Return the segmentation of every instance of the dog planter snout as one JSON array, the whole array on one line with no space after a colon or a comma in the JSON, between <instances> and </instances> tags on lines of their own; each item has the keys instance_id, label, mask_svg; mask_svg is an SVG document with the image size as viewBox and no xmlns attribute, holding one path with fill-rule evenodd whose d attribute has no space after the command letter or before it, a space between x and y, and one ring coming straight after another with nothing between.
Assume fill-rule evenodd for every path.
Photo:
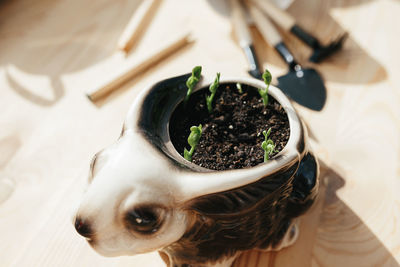
<instances>
[{"instance_id":1,"label":"dog planter snout","mask_svg":"<svg viewBox=\"0 0 400 267\"><path fill-rule=\"evenodd\" d=\"M169 130L169 120L174 110L183 99L186 93L186 81L190 74L161 81L147 89L139 95L129 111L121 136L116 143L95 155L91 167L90 184L84 196L76 216L76 227L79 232L83 232L91 246L100 253L106 256L131 255L158 250L170 266L230 266L234 260L241 252L252 249L277 250L293 243L297 239L298 231L295 218L304 213L314 201L318 191L318 165L315 158L307 147L307 134L297 114L288 100L279 89L271 86L268 93L283 106L288 118L290 127L290 137L284 149L268 162L251 168L221 171L213 171L203 168L185 160L175 149L170 139ZM257 88L265 86L261 81L245 78L221 79L220 83L239 83ZM196 90L202 90L210 85L204 78L198 85Z\"/></svg>"}]
</instances>

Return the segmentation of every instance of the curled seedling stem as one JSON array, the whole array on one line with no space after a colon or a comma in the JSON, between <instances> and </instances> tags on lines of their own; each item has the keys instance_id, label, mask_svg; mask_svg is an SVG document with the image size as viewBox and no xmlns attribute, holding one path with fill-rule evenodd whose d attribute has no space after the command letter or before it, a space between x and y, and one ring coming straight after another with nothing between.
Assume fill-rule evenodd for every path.
<instances>
[{"instance_id":1,"label":"curled seedling stem","mask_svg":"<svg viewBox=\"0 0 400 267\"><path fill-rule=\"evenodd\" d=\"M258 89L258 91L261 97L262 97L263 103L265 107L268 105L268 91L270 83L271 83L272 77L271 73L266 69L262 75L263 80L266 85L266 88L264 89Z\"/></svg>"},{"instance_id":2,"label":"curled seedling stem","mask_svg":"<svg viewBox=\"0 0 400 267\"><path fill-rule=\"evenodd\" d=\"M188 140L188 144L192 147L191 148L189 152L185 147L184 152L184 158L189 161L192 161L192 157L196 147L198 144L202 134L202 126L201 124L198 126L192 126L190 129L191 132L187 140Z\"/></svg>"},{"instance_id":3,"label":"curled seedling stem","mask_svg":"<svg viewBox=\"0 0 400 267\"><path fill-rule=\"evenodd\" d=\"M188 101L192 93L193 89L199 81L201 76L202 67L201 66L197 66L192 69L192 74L188 79L186 83L187 89L188 87L187 93L185 97L184 101L185 105Z\"/></svg>"},{"instance_id":4,"label":"curled seedling stem","mask_svg":"<svg viewBox=\"0 0 400 267\"><path fill-rule=\"evenodd\" d=\"M216 93L217 89L219 86L220 73L218 73L217 72L216 77L213 83L213 84L210 85L209 90L211 93L211 95L207 96L206 97L206 102L208 111L211 115L212 111L212 102Z\"/></svg>"},{"instance_id":5,"label":"curled seedling stem","mask_svg":"<svg viewBox=\"0 0 400 267\"><path fill-rule=\"evenodd\" d=\"M275 150L275 146L276 147L274 143L269 137L271 130L271 128L268 128L270 129L266 132L264 129L263 134L265 138L266 139L262 142L261 146L265 153L264 154L264 162L267 162L272 154L275 152L278 152Z\"/></svg>"},{"instance_id":6,"label":"curled seedling stem","mask_svg":"<svg viewBox=\"0 0 400 267\"><path fill-rule=\"evenodd\" d=\"M243 92L242 87L240 83L236 83L236 88L237 88L239 93L242 94L243 94Z\"/></svg>"}]
</instances>

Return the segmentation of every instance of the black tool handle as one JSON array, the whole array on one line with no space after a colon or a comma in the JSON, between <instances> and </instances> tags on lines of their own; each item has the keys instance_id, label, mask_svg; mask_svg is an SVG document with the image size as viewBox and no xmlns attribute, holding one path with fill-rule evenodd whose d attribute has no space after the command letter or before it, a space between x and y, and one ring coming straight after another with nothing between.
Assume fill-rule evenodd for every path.
<instances>
[{"instance_id":1,"label":"black tool handle","mask_svg":"<svg viewBox=\"0 0 400 267\"><path fill-rule=\"evenodd\" d=\"M245 12L239 0L230 0L231 10L231 15L232 25L236 36L238 40L240 45L244 52L246 57L249 64L249 74L256 78L261 78L260 66L259 66L256 55L250 31L249 31L245 16Z\"/></svg>"},{"instance_id":2,"label":"black tool handle","mask_svg":"<svg viewBox=\"0 0 400 267\"><path fill-rule=\"evenodd\" d=\"M297 71L297 69L295 69L299 67L299 65L295 60L293 55L283 42L280 42L274 46L280 55L288 65L291 70L293 70Z\"/></svg>"},{"instance_id":3,"label":"black tool handle","mask_svg":"<svg viewBox=\"0 0 400 267\"><path fill-rule=\"evenodd\" d=\"M296 24L291 27L290 31L307 45L313 48L314 49L320 48L321 46L320 42L313 36L302 28Z\"/></svg>"},{"instance_id":4,"label":"black tool handle","mask_svg":"<svg viewBox=\"0 0 400 267\"><path fill-rule=\"evenodd\" d=\"M289 66L290 70L296 70L300 67L294 59L292 54L283 42L282 38L277 30L270 20L254 5L250 5L249 10L250 14L263 37L269 44L275 48L284 60Z\"/></svg>"},{"instance_id":5,"label":"black tool handle","mask_svg":"<svg viewBox=\"0 0 400 267\"><path fill-rule=\"evenodd\" d=\"M257 58L253 44L251 44L243 48L244 51L249 64L249 74L256 78L261 79L261 73L260 66L258 62Z\"/></svg>"}]
</instances>

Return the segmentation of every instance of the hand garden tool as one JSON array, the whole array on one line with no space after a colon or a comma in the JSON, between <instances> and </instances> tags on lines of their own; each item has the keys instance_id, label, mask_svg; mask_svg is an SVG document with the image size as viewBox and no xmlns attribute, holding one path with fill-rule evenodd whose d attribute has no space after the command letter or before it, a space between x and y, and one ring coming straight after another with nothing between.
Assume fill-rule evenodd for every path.
<instances>
[{"instance_id":1,"label":"hand garden tool","mask_svg":"<svg viewBox=\"0 0 400 267\"><path fill-rule=\"evenodd\" d=\"M313 49L313 52L310 57L309 61L317 63L322 61L336 52L342 48L343 44L349 34L345 33L343 34L329 44L325 46L320 43L316 38L299 26L296 22L294 18L285 11L279 8L272 3L268 0L251 0L261 9L277 24L285 30L289 31L296 36L307 45Z\"/></svg>"},{"instance_id":2,"label":"hand garden tool","mask_svg":"<svg viewBox=\"0 0 400 267\"><path fill-rule=\"evenodd\" d=\"M248 73L252 76L258 79L261 79L261 75L262 71L260 70L260 66L257 60L252 38L246 22L245 13L244 13L239 0L230 0L231 8L231 17L233 29L241 47L245 54L249 64L249 69Z\"/></svg>"},{"instance_id":3,"label":"hand garden tool","mask_svg":"<svg viewBox=\"0 0 400 267\"><path fill-rule=\"evenodd\" d=\"M326 100L326 89L319 73L315 70L311 68L302 68L295 60L292 54L283 42L281 37L273 24L254 4L249 4L249 12L253 19L256 26L259 30L265 40L276 49L289 67L289 72L285 75L278 77L278 86L285 94L298 103L313 110L320 111L323 107Z\"/></svg>"}]
</instances>

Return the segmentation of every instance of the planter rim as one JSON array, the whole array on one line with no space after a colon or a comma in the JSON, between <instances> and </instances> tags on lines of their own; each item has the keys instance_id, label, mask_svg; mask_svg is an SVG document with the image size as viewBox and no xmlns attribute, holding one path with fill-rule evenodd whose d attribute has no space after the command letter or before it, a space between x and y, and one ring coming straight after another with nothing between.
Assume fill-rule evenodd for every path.
<instances>
[{"instance_id":1,"label":"planter rim","mask_svg":"<svg viewBox=\"0 0 400 267\"><path fill-rule=\"evenodd\" d=\"M282 157L293 159L298 158L299 154L298 148L298 144L302 142L302 134L303 128L300 119L297 114L293 106L287 96L277 87L273 85L269 86L268 94L274 97L277 102L283 107L287 116L289 123L289 128L290 132L288 141L284 148L276 155L271 160L275 158ZM264 82L255 78L239 77L230 76L226 77L221 76L219 84L235 83L234 84L238 83L254 87L255 88L267 88ZM206 89L212 84L213 80L209 80L203 79L196 87L193 91L194 92ZM189 165L197 165L188 161L184 162ZM267 165L262 163L250 168L255 168L261 165ZM236 171L242 169L235 169L233 170L222 170L225 171ZM199 167L205 170L212 171L216 171L201 167ZM168 138L170 141L169 130L168 132ZM183 157L178 153L178 154L183 160ZM180 102L173 108L175 109ZM245 169L250 169L248 168L242 168Z\"/></svg>"},{"instance_id":2,"label":"planter rim","mask_svg":"<svg viewBox=\"0 0 400 267\"><path fill-rule=\"evenodd\" d=\"M164 153L158 153L161 160L166 161L169 156L170 162L170 171L177 179L183 188L191 188L195 183L198 188L195 191L207 193L208 192L220 192L230 188L236 188L257 181L262 178L281 171L295 164L299 164L302 156L306 150L305 145L306 132L294 108L288 99L281 90L274 86L270 85L268 93L276 99L282 106L287 114L290 130L290 134L289 139L286 145L280 152L267 162L248 168L216 171L204 168L186 160L177 152L170 139L169 132L169 120L172 113L176 107L184 98L177 99L173 107L170 107L171 112L166 115L162 124L161 137L164 149L155 149L153 137L148 137L148 129L141 128L140 122L143 118L143 112L145 104L152 102L151 95L156 95L157 91L163 88L164 84L169 82L173 79L187 79L190 74L180 76L161 81L146 88L138 95L129 110L124 126L125 132L130 132L145 136L147 135L147 143L153 147L153 151L158 152L164 150ZM252 78L221 76L220 83L239 83L251 86L257 88L265 88L266 86L263 81ZM201 76L202 78L193 91L197 91L210 86L213 81L214 77ZM194 194L182 192L183 199L191 198ZM210 178L207 183L204 183L204 175ZM180 96L184 96L185 92Z\"/></svg>"}]
</instances>

